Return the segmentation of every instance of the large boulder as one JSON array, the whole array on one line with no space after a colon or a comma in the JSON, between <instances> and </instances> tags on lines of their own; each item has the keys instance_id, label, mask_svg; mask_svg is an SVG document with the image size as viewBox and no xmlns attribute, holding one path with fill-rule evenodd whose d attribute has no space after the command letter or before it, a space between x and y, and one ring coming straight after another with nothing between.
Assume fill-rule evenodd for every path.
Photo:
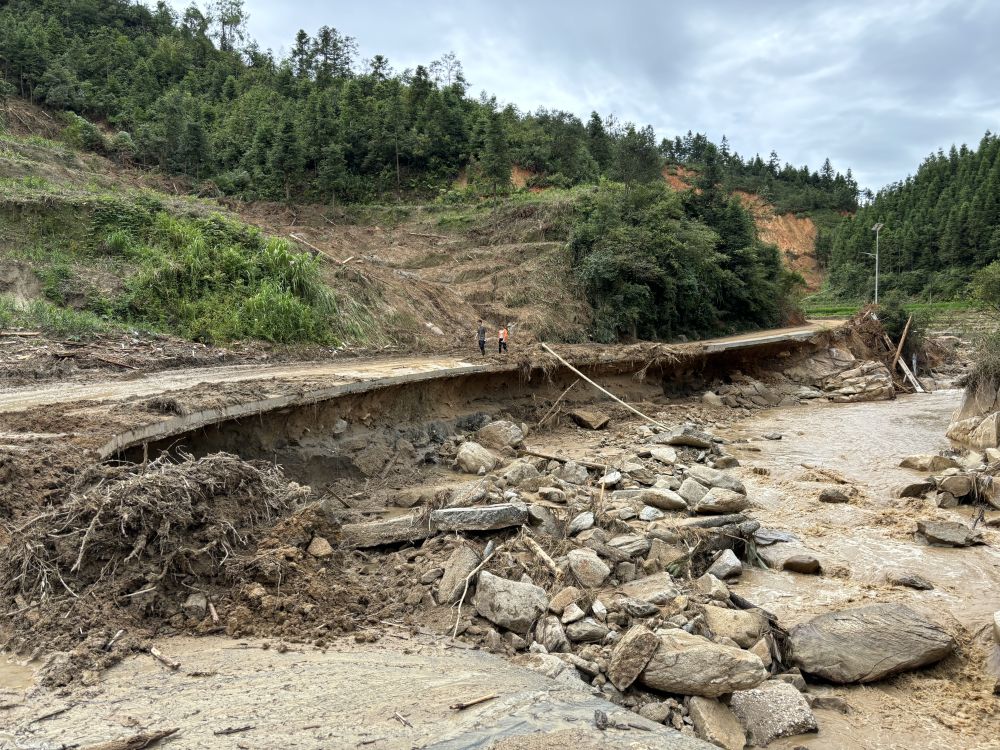
<instances>
[{"instance_id":1,"label":"large boulder","mask_svg":"<svg viewBox=\"0 0 1000 750\"><path fill-rule=\"evenodd\" d=\"M755 746L764 747L775 739L818 731L817 721L806 699L793 685L779 680L769 680L750 690L734 692L729 703L733 713L747 732L750 743Z\"/></svg>"},{"instance_id":2,"label":"large boulder","mask_svg":"<svg viewBox=\"0 0 1000 750\"><path fill-rule=\"evenodd\" d=\"M475 442L467 441L460 446L456 456L456 465L464 472L472 474L479 474L491 471L496 467L498 460L488 449Z\"/></svg>"},{"instance_id":3,"label":"large boulder","mask_svg":"<svg viewBox=\"0 0 1000 750\"><path fill-rule=\"evenodd\" d=\"M616 645L612 651L607 672L608 678L617 689L624 690L634 682L646 666L659 646L659 639L657 635L642 625L635 625L630 628Z\"/></svg>"},{"instance_id":4,"label":"large boulder","mask_svg":"<svg viewBox=\"0 0 1000 750\"><path fill-rule=\"evenodd\" d=\"M697 429L693 424L684 424L664 433L654 436L653 442L671 445L684 446L704 449L712 447L713 442L712 435Z\"/></svg>"},{"instance_id":5,"label":"large boulder","mask_svg":"<svg viewBox=\"0 0 1000 750\"><path fill-rule=\"evenodd\" d=\"M867 361L852 369L836 374L824 381L823 386L831 401L839 402L851 402L870 401L890 399L894 397L894 388L891 374L883 362Z\"/></svg>"},{"instance_id":6,"label":"large boulder","mask_svg":"<svg viewBox=\"0 0 1000 750\"><path fill-rule=\"evenodd\" d=\"M473 604L478 614L497 625L522 635L526 634L537 619L547 610L548 598L543 588L531 584L505 579L484 571L479 576Z\"/></svg>"},{"instance_id":7,"label":"large boulder","mask_svg":"<svg viewBox=\"0 0 1000 750\"><path fill-rule=\"evenodd\" d=\"M743 750L746 743L746 733L736 716L728 707L715 699L696 696L692 696L688 704L689 714L698 737L725 750Z\"/></svg>"},{"instance_id":8,"label":"large boulder","mask_svg":"<svg viewBox=\"0 0 1000 750\"><path fill-rule=\"evenodd\" d=\"M741 481L724 471L697 464L690 467L686 472L687 476L693 478L701 484L709 487L726 489L742 494L746 494L745 487Z\"/></svg>"},{"instance_id":9,"label":"large boulder","mask_svg":"<svg viewBox=\"0 0 1000 750\"><path fill-rule=\"evenodd\" d=\"M953 652L956 641L940 627L906 606L899 604L876 604L865 607L824 614L796 626L789 632L788 647L790 660L804 672L839 684L872 682L894 674L937 662Z\"/></svg>"},{"instance_id":10,"label":"large boulder","mask_svg":"<svg viewBox=\"0 0 1000 750\"><path fill-rule=\"evenodd\" d=\"M902 459L899 466L903 468L907 468L922 472L940 472L950 468L958 468L959 464L953 458L931 454L918 454L908 456Z\"/></svg>"},{"instance_id":11,"label":"large boulder","mask_svg":"<svg viewBox=\"0 0 1000 750\"><path fill-rule=\"evenodd\" d=\"M767 678L767 672L759 658L754 654L734 647L717 644L703 637L677 629L659 632L659 646L640 676L640 681L648 687L665 692L713 697L755 687Z\"/></svg>"},{"instance_id":12,"label":"large boulder","mask_svg":"<svg viewBox=\"0 0 1000 750\"><path fill-rule=\"evenodd\" d=\"M582 586L586 588L596 588L603 584L610 574L610 568L594 551L588 548L579 548L570 551L567 556L571 571Z\"/></svg>"},{"instance_id":13,"label":"large boulder","mask_svg":"<svg viewBox=\"0 0 1000 750\"><path fill-rule=\"evenodd\" d=\"M524 435L520 427L512 422L504 420L498 420L489 423L476 432L476 439L480 445L500 450L506 447L515 447L523 443Z\"/></svg>"},{"instance_id":14,"label":"large boulder","mask_svg":"<svg viewBox=\"0 0 1000 750\"><path fill-rule=\"evenodd\" d=\"M505 503L493 505L464 508L449 508L430 511L430 527L438 531L481 531L494 530L525 525L528 521L528 507L523 503Z\"/></svg>"}]
</instances>

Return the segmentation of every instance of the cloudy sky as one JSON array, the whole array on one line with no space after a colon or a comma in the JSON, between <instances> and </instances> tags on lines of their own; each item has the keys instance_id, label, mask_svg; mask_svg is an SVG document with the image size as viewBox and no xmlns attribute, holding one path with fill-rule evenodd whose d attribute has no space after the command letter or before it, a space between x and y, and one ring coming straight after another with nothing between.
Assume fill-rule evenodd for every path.
<instances>
[{"instance_id":1,"label":"cloudy sky","mask_svg":"<svg viewBox=\"0 0 1000 750\"><path fill-rule=\"evenodd\" d=\"M577 0L570 2L507 0L339 2L334 0L244 0L250 15L249 30L262 46L286 52L300 27L311 33L324 24L356 38L363 58L382 53L398 71L428 62L451 50L460 58L474 95L483 90L529 111L541 106L564 109L584 118L593 110L654 127L661 138L692 130L705 132L717 142L724 133L743 156L776 150L782 160L817 168L828 155L839 170L852 168L860 183L875 189L910 174L929 152L956 143L976 144L986 130L1000 130L1000 59L996 41L1000 26L1000 3L993 0L771 0L754 3L733 0L600 2Z\"/></svg>"}]
</instances>

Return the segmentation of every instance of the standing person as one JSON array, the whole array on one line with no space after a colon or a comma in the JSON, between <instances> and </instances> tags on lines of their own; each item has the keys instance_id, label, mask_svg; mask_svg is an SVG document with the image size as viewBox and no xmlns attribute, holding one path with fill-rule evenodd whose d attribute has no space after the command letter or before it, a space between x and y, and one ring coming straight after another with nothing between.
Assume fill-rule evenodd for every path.
<instances>
[{"instance_id":1,"label":"standing person","mask_svg":"<svg viewBox=\"0 0 1000 750\"><path fill-rule=\"evenodd\" d=\"M478 343L482 355L485 356L486 338L487 329L482 319L480 319L477 335L478 335Z\"/></svg>"},{"instance_id":2,"label":"standing person","mask_svg":"<svg viewBox=\"0 0 1000 750\"><path fill-rule=\"evenodd\" d=\"M509 335L507 325L505 324L498 330L498 353L508 353L508 343Z\"/></svg>"}]
</instances>

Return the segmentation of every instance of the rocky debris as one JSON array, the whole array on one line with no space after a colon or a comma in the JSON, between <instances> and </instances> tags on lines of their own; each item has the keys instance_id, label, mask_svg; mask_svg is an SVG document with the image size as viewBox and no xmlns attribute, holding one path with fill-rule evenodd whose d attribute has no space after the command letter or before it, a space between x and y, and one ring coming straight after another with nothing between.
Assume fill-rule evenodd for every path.
<instances>
[{"instance_id":1,"label":"rocky debris","mask_svg":"<svg viewBox=\"0 0 1000 750\"><path fill-rule=\"evenodd\" d=\"M514 448L522 444L525 436L520 427L512 422L504 420L497 420L487 424L475 433L477 443L488 448L499 450L509 447Z\"/></svg>"},{"instance_id":2,"label":"rocky debris","mask_svg":"<svg viewBox=\"0 0 1000 750\"><path fill-rule=\"evenodd\" d=\"M495 624L521 635L525 635L535 622L547 610L548 598L544 589L533 584L510 580L483 571L478 575L477 588L473 603L478 614Z\"/></svg>"},{"instance_id":3,"label":"rocky debris","mask_svg":"<svg viewBox=\"0 0 1000 750\"><path fill-rule=\"evenodd\" d=\"M611 573L610 569L593 550L586 548L579 548L570 551L567 556L570 568L581 585L587 588L596 588L602 585Z\"/></svg>"},{"instance_id":4,"label":"rocky debris","mask_svg":"<svg viewBox=\"0 0 1000 750\"><path fill-rule=\"evenodd\" d=\"M783 436L780 432L770 432L766 433L762 436L765 439L775 441L782 440Z\"/></svg>"},{"instance_id":5,"label":"rocky debris","mask_svg":"<svg viewBox=\"0 0 1000 750\"><path fill-rule=\"evenodd\" d=\"M576 602L572 602L564 608L560 621L564 626L582 619L586 616L586 613Z\"/></svg>"},{"instance_id":6,"label":"rocky debris","mask_svg":"<svg viewBox=\"0 0 1000 750\"><path fill-rule=\"evenodd\" d=\"M635 557L644 555L651 549L651 541L643 535L635 534L627 534L614 537L608 540L607 547L620 551L629 557Z\"/></svg>"},{"instance_id":7,"label":"rocky debris","mask_svg":"<svg viewBox=\"0 0 1000 750\"><path fill-rule=\"evenodd\" d=\"M550 615L541 619L535 629L535 640L542 644L549 653L555 653L566 652L570 650L570 644L563 626L558 617L554 615Z\"/></svg>"},{"instance_id":8,"label":"rocky debris","mask_svg":"<svg viewBox=\"0 0 1000 750\"><path fill-rule=\"evenodd\" d=\"M751 744L763 748L776 739L818 731L817 721L807 701L795 687L780 680L769 680L752 689L734 692L729 701L730 709L746 731Z\"/></svg>"},{"instance_id":9,"label":"rocky debris","mask_svg":"<svg viewBox=\"0 0 1000 750\"><path fill-rule=\"evenodd\" d=\"M465 587L465 581L480 563L479 554L470 546L463 544L454 549L445 564L444 571L438 584L438 601L442 604L451 604L458 601Z\"/></svg>"},{"instance_id":10,"label":"rocky debris","mask_svg":"<svg viewBox=\"0 0 1000 750\"><path fill-rule=\"evenodd\" d=\"M895 393L891 374L882 362L868 361L855 368L841 372L824 381L823 387L831 401L842 403L891 399Z\"/></svg>"},{"instance_id":11,"label":"rocky debris","mask_svg":"<svg viewBox=\"0 0 1000 750\"><path fill-rule=\"evenodd\" d=\"M647 522L650 522L662 519L665 515L662 511L655 507L647 505L644 505L638 515L639 520Z\"/></svg>"},{"instance_id":12,"label":"rocky debris","mask_svg":"<svg viewBox=\"0 0 1000 750\"><path fill-rule=\"evenodd\" d=\"M844 715L849 715L854 712L850 705L842 698L838 696L827 695L821 696L807 694L804 696L812 709L827 710L831 710L836 711Z\"/></svg>"},{"instance_id":13,"label":"rocky debris","mask_svg":"<svg viewBox=\"0 0 1000 750\"><path fill-rule=\"evenodd\" d=\"M672 490L664 488L650 488L640 490L632 497L636 501L655 508L668 511L683 510L687 510L688 506L684 499L676 492Z\"/></svg>"},{"instance_id":14,"label":"rocky debris","mask_svg":"<svg viewBox=\"0 0 1000 750\"><path fill-rule=\"evenodd\" d=\"M947 493L957 498L966 496L973 491L973 479L970 475L960 474L952 474L935 479L938 492Z\"/></svg>"},{"instance_id":15,"label":"rocky debris","mask_svg":"<svg viewBox=\"0 0 1000 750\"><path fill-rule=\"evenodd\" d=\"M719 579L724 580L739 577L742 573L742 563L736 555L731 549L724 549L708 569L707 573L712 575Z\"/></svg>"},{"instance_id":16,"label":"rocky debris","mask_svg":"<svg viewBox=\"0 0 1000 750\"><path fill-rule=\"evenodd\" d=\"M788 658L805 673L815 675L836 683L873 682L891 675L937 662L952 653L956 644L954 639L940 627L906 606L898 604L876 604L864 607L825 614L791 628L788 640Z\"/></svg>"},{"instance_id":17,"label":"rocky debris","mask_svg":"<svg viewBox=\"0 0 1000 750\"><path fill-rule=\"evenodd\" d=\"M848 503L850 500L847 494L840 490L835 488L826 488L821 491L818 500L823 503Z\"/></svg>"},{"instance_id":18,"label":"rocky debris","mask_svg":"<svg viewBox=\"0 0 1000 750\"><path fill-rule=\"evenodd\" d=\"M618 690L623 691L629 687L635 681L646 666L659 646L659 637L643 625L633 625L622 637L614 647L611 653L607 674L610 681Z\"/></svg>"},{"instance_id":19,"label":"rocky debris","mask_svg":"<svg viewBox=\"0 0 1000 750\"><path fill-rule=\"evenodd\" d=\"M333 548L330 544L328 540L320 536L315 536L311 541L307 549L307 553L316 558L325 558L331 556L334 552Z\"/></svg>"},{"instance_id":20,"label":"rocky debris","mask_svg":"<svg viewBox=\"0 0 1000 750\"><path fill-rule=\"evenodd\" d=\"M727 601L730 597L730 592L725 583L710 573L707 573L695 580L694 585L694 590L712 600L721 601Z\"/></svg>"},{"instance_id":21,"label":"rocky debris","mask_svg":"<svg viewBox=\"0 0 1000 750\"><path fill-rule=\"evenodd\" d=\"M715 699L696 696L692 696L688 703L689 714L697 736L710 743L725 750L743 750L746 743L746 733L736 716L729 707Z\"/></svg>"},{"instance_id":22,"label":"rocky debris","mask_svg":"<svg viewBox=\"0 0 1000 750\"><path fill-rule=\"evenodd\" d=\"M506 468L501 476L508 487L516 487L539 477L540 473L536 467L530 462L522 459L513 462Z\"/></svg>"},{"instance_id":23,"label":"rocky debris","mask_svg":"<svg viewBox=\"0 0 1000 750\"><path fill-rule=\"evenodd\" d=\"M887 582L891 585L905 587L920 590L931 590L934 588L933 584L921 575L907 571L890 571L887 575Z\"/></svg>"},{"instance_id":24,"label":"rocky debris","mask_svg":"<svg viewBox=\"0 0 1000 750\"><path fill-rule=\"evenodd\" d=\"M673 465L677 463L678 457L675 449L668 446L657 446L650 449L650 457L656 461L665 465Z\"/></svg>"},{"instance_id":25,"label":"rocky debris","mask_svg":"<svg viewBox=\"0 0 1000 750\"><path fill-rule=\"evenodd\" d=\"M747 497L741 493L723 488L715 487L704 494L694 505L694 511L699 514L711 514L715 515L737 513L745 509L749 504Z\"/></svg>"},{"instance_id":26,"label":"rocky debris","mask_svg":"<svg viewBox=\"0 0 1000 750\"><path fill-rule=\"evenodd\" d=\"M757 643L768 629L768 623L765 617L757 612L745 610L729 609L713 605L705 605L703 609L706 624L712 633L718 637L729 638L742 648L749 649Z\"/></svg>"},{"instance_id":27,"label":"rocky debris","mask_svg":"<svg viewBox=\"0 0 1000 750\"><path fill-rule=\"evenodd\" d=\"M975 449L987 449L1000 447L1000 412L993 412L985 417L975 416L953 422L949 427L946 434L949 439Z\"/></svg>"},{"instance_id":28,"label":"rocky debris","mask_svg":"<svg viewBox=\"0 0 1000 750\"><path fill-rule=\"evenodd\" d=\"M569 413L570 418L579 426L590 430L600 430L606 428L611 419L606 415L598 411L594 410L577 409Z\"/></svg>"},{"instance_id":29,"label":"rocky debris","mask_svg":"<svg viewBox=\"0 0 1000 750\"><path fill-rule=\"evenodd\" d=\"M687 469L687 476L696 480L701 484L711 488L721 488L745 495L746 491L743 483L736 478L726 472L701 465L693 465Z\"/></svg>"},{"instance_id":30,"label":"rocky debris","mask_svg":"<svg viewBox=\"0 0 1000 750\"><path fill-rule=\"evenodd\" d=\"M659 646L640 676L640 681L648 687L665 692L713 697L755 687L766 678L767 673L758 657L751 653L734 647L717 644L701 636L677 629L658 632Z\"/></svg>"},{"instance_id":31,"label":"rocky debris","mask_svg":"<svg viewBox=\"0 0 1000 750\"><path fill-rule=\"evenodd\" d=\"M496 530L524 525L528 522L528 507L522 503L507 503L502 504L464 508L454 508L435 510L431 512L429 521L432 529L438 531L477 531Z\"/></svg>"},{"instance_id":32,"label":"rocky debris","mask_svg":"<svg viewBox=\"0 0 1000 750\"><path fill-rule=\"evenodd\" d=\"M539 496L544 500L554 503L563 504L567 503L567 495L565 491L554 487L543 487L538 490Z\"/></svg>"},{"instance_id":33,"label":"rocky debris","mask_svg":"<svg viewBox=\"0 0 1000 750\"><path fill-rule=\"evenodd\" d=\"M926 454L919 454L904 457L898 466L924 472L939 472L951 468L959 468L959 463L952 458L938 455Z\"/></svg>"},{"instance_id":34,"label":"rocky debris","mask_svg":"<svg viewBox=\"0 0 1000 750\"><path fill-rule=\"evenodd\" d=\"M615 470L611 470L597 480L597 485L609 488L616 486L622 481L622 472Z\"/></svg>"},{"instance_id":35,"label":"rocky debris","mask_svg":"<svg viewBox=\"0 0 1000 750\"><path fill-rule=\"evenodd\" d=\"M994 638L998 645L1000 645L1000 611L996 611L993 616L993 632Z\"/></svg>"},{"instance_id":36,"label":"rocky debris","mask_svg":"<svg viewBox=\"0 0 1000 750\"><path fill-rule=\"evenodd\" d=\"M703 449L711 448L714 442L713 436L700 430L692 424L684 424L664 433L660 433L653 438L653 442L677 446L685 446Z\"/></svg>"},{"instance_id":37,"label":"rocky debris","mask_svg":"<svg viewBox=\"0 0 1000 750\"><path fill-rule=\"evenodd\" d=\"M496 467L498 460L488 449L477 443L468 440L459 447L456 457L456 464L462 472L473 474L481 474L491 471Z\"/></svg>"},{"instance_id":38,"label":"rocky debris","mask_svg":"<svg viewBox=\"0 0 1000 750\"><path fill-rule=\"evenodd\" d=\"M803 574L818 574L822 572L820 561L815 556L808 554L797 554L786 557L782 563L782 569L788 571Z\"/></svg>"},{"instance_id":39,"label":"rocky debris","mask_svg":"<svg viewBox=\"0 0 1000 750\"><path fill-rule=\"evenodd\" d=\"M984 543L982 532L978 530L974 530L962 523L953 521L917 521L917 532L924 537L928 544L938 546L964 547Z\"/></svg>"},{"instance_id":40,"label":"rocky debris","mask_svg":"<svg viewBox=\"0 0 1000 750\"><path fill-rule=\"evenodd\" d=\"M669 573L664 572L655 574L621 585L615 590L615 594L626 599L634 599L654 605L663 605L670 601L679 593L677 587Z\"/></svg>"},{"instance_id":41,"label":"rocky debris","mask_svg":"<svg viewBox=\"0 0 1000 750\"><path fill-rule=\"evenodd\" d=\"M815 560L815 565L819 565L821 570L821 563L811 551L797 542L779 542L774 544L758 547L757 552L761 560L770 568L776 570L783 570L788 569L794 572L802 572L801 568L808 572L819 572L809 570L813 565L808 558ZM792 559L793 568L786 568L786 563ZM801 570L794 570L797 566Z\"/></svg>"}]
</instances>

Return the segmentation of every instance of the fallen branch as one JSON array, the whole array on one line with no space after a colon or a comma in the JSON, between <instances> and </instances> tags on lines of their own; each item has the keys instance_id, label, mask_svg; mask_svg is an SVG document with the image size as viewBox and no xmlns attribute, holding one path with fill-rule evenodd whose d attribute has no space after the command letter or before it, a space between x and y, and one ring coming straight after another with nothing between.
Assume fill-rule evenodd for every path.
<instances>
[{"instance_id":1,"label":"fallen branch","mask_svg":"<svg viewBox=\"0 0 1000 750\"><path fill-rule=\"evenodd\" d=\"M554 460L561 463L565 463L572 461L590 469L599 470L607 469L605 465L581 459L576 459L552 455L528 448L521 449L522 454L550 460Z\"/></svg>"},{"instance_id":2,"label":"fallen branch","mask_svg":"<svg viewBox=\"0 0 1000 750\"><path fill-rule=\"evenodd\" d=\"M901 357L897 362L898 365L918 393L925 393L925 391ZM889 348L892 349L892 343L887 334L882 337Z\"/></svg>"},{"instance_id":3,"label":"fallen branch","mask_svg":"<svg viewBox=\"0 0 1000 750\"><path fill-rule=\"evenodd\" d=\"M320 254L341 265L345 265L349 262L354 259L355 256L351 256L344 260L341 260L335 257L311 243L295 233L290 233L288 236L294 240L304 245L312 250L316 253Z\"/></svg>"},{"instance_id":4,"label":"fallen branch","mask_svg":"<svg viewBox=\"0 0 1000 750\"><path fill-rule=\"evenodd\" d=\"M141 750L177 733L179 728L140 733L127 738L114 740L87 746L81 750Z\"/></svg>"},{"instance_id":5,"label":"fallen branch","mask_svg":"<svg viewBox=\"0 0 1000 750\"><path fill-rule=\"evenodd\" d=\"M535 540L527 536L523 536L523 540L529 549L555 577L558 581L562 576L562 572L551 557L547 554Z\"/></svg>"},{"instance_id":6,"label":"fallen branch","mask_svg":"<svg viewBox=\"0 0 1000 750\"><path fill-rule=\"evenodd\" d=\"M466 576L462 595L458 603L458 609L455 624L452 635L452 639L456 638L461 616L461 611L464 600L467 595L470 580L495 556L500 549L506 546L506 542L496 548L493 552L486 556L478 566Z\"/></svg>"},{"instance_id":7,"label":"fallen branch","mask_svg":"<svg viewBox=\"0 0 1000 750\"><path fill-rule=\"evenodd\" d=\"M225 728L223 729L213 731L213 734L217 736L230 735L252 730L256 728L255 725L245 725L245 726Z\"/></svg>"},{"instance_id":8,"label":"fallen branch","mask_svg":"<svg viewBox=\"0 0 1000 750\"><path fill-rule=\"evenodd\" d=\"M172 670L179 670L181 663L168 657L161 652L155 647L150 647L149 650L150 655Z\"/></svg>"},{"instance_id":9,"label":"fallen branch","mask_svg":"<svg viewBox=\"0 0 1000 750\"><path fill-rule=\"evenodd\" d=\"M0 331L0 336L7 337L37 337L42 335L42 332L38 331Z\"/></svg>"},{"instance_id":10,"label":"fallen branch","mask_svg":"<svg viewBox=\"0 0 1000 750\"><path fill-rule=\"evenodd\" d=\"M208 605L208 609L212 619L213 623L218 624L219 622L219 616L215 607L213 603L209 602Z\"/></svg>"},{"instance_id":11,"label":"fallen branch","mask_svg":"<svg viewBox=\"0 0 1000 750\"><path fill-rule=\"evenodd\" d=\"M562 400L568 393L579 381L577 378L569 387L567 387L557 399L549 410L536 425L536 427L541 427L554 412Z\"/></svg>"},{"instance_id":12,"label":"fallen branch","mask_svg":"<svg viewBox=\"0 0 1000 750\"><path fill-rule=\"evenodd\" d=\"M540 343L543 348L565 366L581 378L609 397L635 414L647 421L665 430L669 429L667 426L651 418L613 394L589 378L550 348L546 343Z\"/></svg>"},{"instance_id":13,"label":"fallen branch","mask_svg":"<svg viewBox=\"0 0 1000 750\"><path fill-rule=\"evenodd\" d=\"M462 710L500 697L497 693L484 696L468 701L451 704L449 707L454 710Z\"/></svg>"},{"instance_id":14,"label":"fallen branch","mask_svg":"<svg viewBox=\"0 0 1000 750\"><path fill-rule=\"evenodd\" d=\"M394 718L407 727L411 728L414 726L410 722L397 711L393 713L393 718Z\"/></svg>"},{"instance_id":15,"label":"fallen branch","mask_svg":"<svg viewBox=\"0 0 1000 750\"><path fill-rule=\"evenodd\" d=\"M893 358L890 368L890 372L895 370L897 362L901 355L906 338L912 322L912 313L908 318L904 328Z\"/></svg>"}]
</instances>

